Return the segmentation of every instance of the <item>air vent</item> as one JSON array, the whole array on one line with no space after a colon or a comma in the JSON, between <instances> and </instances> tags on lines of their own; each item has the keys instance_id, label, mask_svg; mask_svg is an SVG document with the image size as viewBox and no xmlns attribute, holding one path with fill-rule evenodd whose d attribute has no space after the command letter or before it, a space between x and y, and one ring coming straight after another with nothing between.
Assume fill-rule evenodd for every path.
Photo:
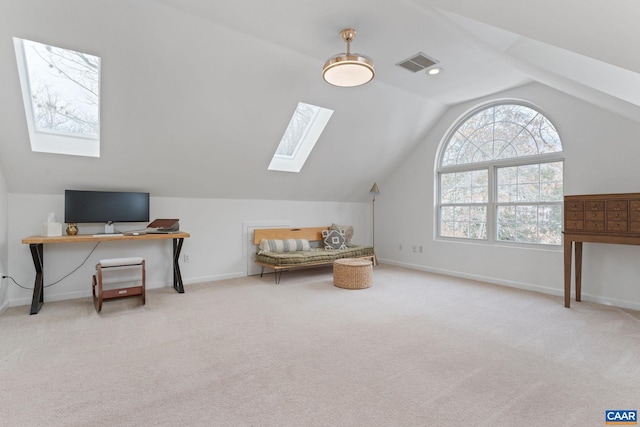
<instances>
[{"instance_id":1,"label":"air vent","mask_svg":"<svg viewBox=\"0 0 640 427\"><path fill-rule=\"evenodd\" d=\"M416 72L421 71L436 65L439 61L435 60L421 52L407 59L396 64L396 65L401 67L407 70L415 73Z\"/></svg>"}]
</instances>

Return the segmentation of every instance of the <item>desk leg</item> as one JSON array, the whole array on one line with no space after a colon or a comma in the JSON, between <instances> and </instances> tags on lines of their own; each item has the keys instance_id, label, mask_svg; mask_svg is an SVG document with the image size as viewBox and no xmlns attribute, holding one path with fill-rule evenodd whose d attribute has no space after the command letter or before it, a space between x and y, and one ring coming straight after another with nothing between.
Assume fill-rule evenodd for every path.
<instances>
[{"instance_id":1,"label":"desk leg","mask_svg":"<svg viewBox=\"0 0 640 427\"><path fill-rule=\"evenodd\" d=\"M570 308L571 279L572 255L572 250L573 240L565 240L564 247L564 305L566 308Z\"/></svg>"},{"instance_id":2,"label":"desk leg","mask_svg":"<svg viewBox=\"0 0 640 427\"><path fill-rule=\"evenodd\" d=\"M36 273L30 312L31 315L37 314L43 304L43 291L44 287L43 282L43 244L31 244L29 245L33 260Z\"/></svg>"},{"instance_id":3,"label":"desk leg","mask_svg":"<svg viewBox=\"0 0 640 427\"><path fill-rule=\"evenodd\" d=\"M581 283L582 261L582 248L583 242L575 242L575 272L576 292L575 296L577 301L581 301Z\"/></svg>"},{"instance_id":4,"label":"desk leg","mask_svg":"<svg viewBox=\"0 0 640 427\"><path fill-rule=\"evenodd\" d=\"M179 238L177 239L173 239L173 285L177 292L184 293L184 289L183 284L179 263L180 254L184 238Z\"/></svg>"}]
</instances>

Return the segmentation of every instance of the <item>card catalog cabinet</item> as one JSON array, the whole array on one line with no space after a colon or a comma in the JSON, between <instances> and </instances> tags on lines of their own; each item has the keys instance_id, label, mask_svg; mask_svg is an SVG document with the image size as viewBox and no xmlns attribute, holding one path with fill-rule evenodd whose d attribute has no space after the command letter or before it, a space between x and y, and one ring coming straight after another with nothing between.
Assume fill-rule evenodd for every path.
<instances>
[{"instance_id":1,"label":"card catalog cabinet","mask_svg":"<svg viewBox=\"0 0 640 427\"><path fill-rule=\"evenodd\" d=\"M575 233L579 232L628 235L640 234L640 193L621 194L573 195L564 197L565 232Z\"/></svg>"}]
</instances>

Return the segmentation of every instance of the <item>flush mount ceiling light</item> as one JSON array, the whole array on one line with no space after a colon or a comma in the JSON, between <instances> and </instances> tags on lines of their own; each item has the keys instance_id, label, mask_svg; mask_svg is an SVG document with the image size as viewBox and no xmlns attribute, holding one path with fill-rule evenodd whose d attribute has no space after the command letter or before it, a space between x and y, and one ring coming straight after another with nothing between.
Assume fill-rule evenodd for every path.
<instances>
[{"instance_id":1,"label":"flush mount ceiling light","mask_svg":"<svg viewBox=\"0 0 640 427\"><path fill-rule=\"evenodd\" d=\"M372 80L375 74L373 61L369 57L359 54L350 54L350 43L355 38L356 31L351 28L341 30L340 35L347 44L347 52L335 55L326 61L323 68L323 77L326 82L335 86L344 87L350 87L359 86L367 83Z\"/></svg>"}]
</instances>

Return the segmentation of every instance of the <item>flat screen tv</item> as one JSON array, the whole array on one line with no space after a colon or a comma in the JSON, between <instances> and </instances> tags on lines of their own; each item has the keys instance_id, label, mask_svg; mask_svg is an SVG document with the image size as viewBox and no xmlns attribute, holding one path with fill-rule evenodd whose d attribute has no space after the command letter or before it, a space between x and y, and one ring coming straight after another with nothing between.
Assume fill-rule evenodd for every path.
<instances>
[{"instance_id":1,"label":"flat screen tv","mask_svg":"<svg viewBox=\"0 0 640 427\"><path fill-rule=\"evenodd\" d=\"M65 190L65 223L103 223L126 222L149 222L149 193L141 192L84 191L77 190Z\"/></svg>"}]
</instances>

